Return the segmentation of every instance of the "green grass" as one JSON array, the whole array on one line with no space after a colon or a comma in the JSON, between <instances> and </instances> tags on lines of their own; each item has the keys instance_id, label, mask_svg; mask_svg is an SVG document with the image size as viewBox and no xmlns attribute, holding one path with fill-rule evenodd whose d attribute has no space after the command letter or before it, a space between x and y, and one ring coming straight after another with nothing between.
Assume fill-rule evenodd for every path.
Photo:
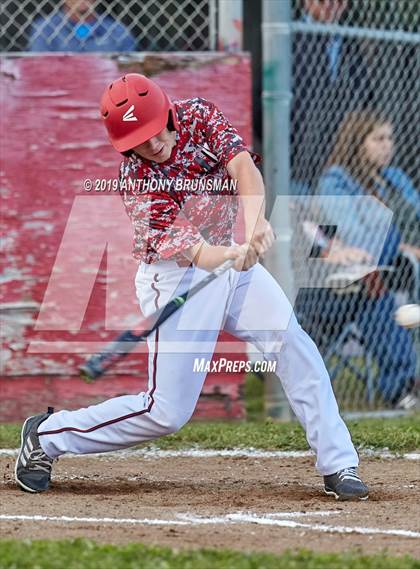
<instances>
[{"instance_id":1,"label":"green grass","mask_svg":"<svg viewBox=\"0 0 420 569\"><path fill-rule=\"evenodd\" d=\"M287 450L306 450L308 446L302 429L298 423L278 423L271 421L246 422L191 422L181 429L178 433L153 441L152 446L157 446L162 449L178 449L195 447L200 448L227 449L237 447L254 447L260 449ZM420 415L391 419L367 419L347 422L355 444L358 448L387 449L399 453L412 451L420 449ZM0 428L0 448L17 448L20 443L20 425L12 424L2 424Z\"/></svg>"},{"instance_id":2,"label":"green grass","mask_svg":"<svg viewBox=\"0 0 420 569\"><path fill-rule=\"evenodd\" d=\"M289 552L279 555L260 553L245 553L226 550L210 550L180 551L162 547L133 544L122 546L100 545L88 540L77 539L66 541L0 541L0 569L82 569L161 569L279 569L354 569L419 569L420 563L411 557L389 557L385 554L369 556L357 553L331 554L324 554L307 551Z\"/></svg>"},{"instance_id":3,"label":"green grass","mask_svg":"<svg viewBox=\"0 0 420 569\"><path fill-rule=\"evenodd\" d=\"M16 424L0 424L0 448L16 448L20 446L20 438L21 424Z\"/></svg>"},{"instance_id":4,"label":"green grass","mask_svg":"<svg viewBox=\"0 0 420 569\"><path fill-rule=\"evenodd\" d=\"M270 420L264 420L264 384L256 375L248 373L244 387L244 395L247 421L239 422L192 422L185 426L176 434L153 441L149 446L157 446L162 449L178 449L195 447L218 449L244 447L272 450L306 450L308 446L302 429L298 423L277 423ZM420 449L420 414L412 416L392 419L366 419L347 422L357 448L387 449L397 453L409 452ZM0 448L17 448L20 443L20 424L0 424Z\"/></svg>"},{"instance_id":5,"label":"green grass","mask_svg":"<svg viewBox=\"0 0 420 569\"><path fill-rule=\"evenodd\" d=\"M213 448L218 449L240 447L253 447L261 449L292 450L304 450L309 448L303 430L297 422L285 423L279 423L271 421L257 422L225 423L221 422L213 423L190 423L177 433L156 442L161 449L172 449L196 446L202 448ZM417 417L382 420L375 419L355 421L349 423L354 442L360 448L374 448L378 449L387 448L396 452L404 452L420 449L420 422Z\"/></svg>"}]
</instances>

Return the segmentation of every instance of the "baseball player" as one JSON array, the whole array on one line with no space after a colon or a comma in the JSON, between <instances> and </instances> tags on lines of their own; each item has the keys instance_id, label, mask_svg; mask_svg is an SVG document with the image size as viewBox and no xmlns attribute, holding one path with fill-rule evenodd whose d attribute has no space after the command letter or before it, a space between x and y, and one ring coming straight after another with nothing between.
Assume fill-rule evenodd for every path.
<instances>
[{"instance_id":1,"label":"baseball player","mask_svg":"<svg viewBox=\"0 0 420 569\"><path fill-rule=\"evenodd\" d=\"M315 344L300 326L282 289L258 261L274 243L273 229L255 203L264 204L264 183L252 155L235 129L213 103L197 98L171 102L165 92L153 81L139 74L126 74L107 87L101 100L101 114L112 145L124 156L120 170L121 195L134 229L134 255L139 262L135 285L142 313L147 316L163 306L175 295L184 292L227 259L234 260L235 265L190 299L149 337L148 391L139 394L116 397L99 404L73 411L63 410L29 417L22 427L21 446L15 469L17 483L28 492L42 492L49 488L53 460L66 453L82 454L115 451L178 431L193 414L207 371L193 371L195 358L212 358L220 329L255 345L267 360L276 361L277 371L293 410L305 430L309 445L316 453L316 467L323 476L325 492L343 500L368 498L368 489L357 473L358 457L349 433L340 416L327 371ZM240 245L234 242L233 235L239 204L243 210L244 232Z\"/></svg>"}]
</instances>

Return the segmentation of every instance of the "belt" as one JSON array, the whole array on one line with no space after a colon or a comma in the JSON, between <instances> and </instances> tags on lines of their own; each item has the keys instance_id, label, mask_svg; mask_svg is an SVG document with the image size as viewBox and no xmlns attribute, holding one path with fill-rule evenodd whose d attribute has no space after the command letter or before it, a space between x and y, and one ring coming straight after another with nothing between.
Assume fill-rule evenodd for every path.
<instances>
[{"instance_id":1,"label":"belt","mask_svg":"<svg viewBox=\"0 0 420 569\"><path fill-rule=\"evenodd\" d=\"M180 267L188 267L193 266L193 263L189 260L186 257L185 260L177 260L175 261L179 268Z\"/></svg>"},{"instance_id":2,"label":"belt","mask_svg":"<svg viewBox=\"0 0 420 569\"><path fill-rule=\"evenodd\" d=\"M169 264L175 264L179 267L188 267L193 266L193 263L186 258L184 259L180 258L182 259L176 260L169 259L161 261L157 261L153 263L148 263L144 261L140 262L143 263L149 266L158 266L162 268L168 265Z\"/></svg>"}]
</instances>

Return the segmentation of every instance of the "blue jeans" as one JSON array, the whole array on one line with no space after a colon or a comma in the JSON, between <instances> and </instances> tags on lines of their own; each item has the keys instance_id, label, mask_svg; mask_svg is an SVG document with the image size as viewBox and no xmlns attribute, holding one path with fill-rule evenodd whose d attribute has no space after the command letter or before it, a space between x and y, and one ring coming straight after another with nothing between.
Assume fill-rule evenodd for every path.
<instances>
[{"instance_id":1,"label":"blue jeans","mask_svg":"<svg viewBox=\"0 0 420 569\"><path fill-rule=\"evenodd\" d=\"M385 402L395 403L405 391L410 389L414 381L416 370L416 355L413 342L412 333L398 325L394 319L395 303L393 294L388 292L379 298L370 298L365 295L357 294L336 295L333 291L324 289L305 289L300 291L296 304L296 311L302 325L314 339L322 353L326 352L345 324L351 322L355 323L364 340L365 346L369 349L376 361L379 371L378 388Z\"/></svg>"}]
</instances>

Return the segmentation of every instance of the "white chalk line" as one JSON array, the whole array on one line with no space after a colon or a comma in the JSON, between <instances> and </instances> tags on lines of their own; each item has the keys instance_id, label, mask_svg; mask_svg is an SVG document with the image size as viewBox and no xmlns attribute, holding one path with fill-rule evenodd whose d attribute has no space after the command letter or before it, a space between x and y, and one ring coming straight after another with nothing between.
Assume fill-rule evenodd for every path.
<instances>
[{"instance_id":1,"label":"white chalk line","mask_svg":"<svg viewBox=\"0 0 420 569\"><path fill-rule=\"evenodd\" d=\"M157 525L162 526L173 525L180 526L203 525L217 525L252 524L293 529L304 529L329 533L373 535L388 535L411 538L420 538L420 532L397 529L383 529L379 528L338 526L299 522L286 519L276 519L276 517L283 518L305 516L323 516L333 515L342 512L296 512L292 513L288 512L273 514L259 514L238 512L222 516L208 517L199 516L188 513L180 513L175 516L179 519L119 518L107 518L56 516L28 515L0 515L0 521L56 522L73 523L79 523L145 525Z\"/></svg>"},{"instance_id":2,"label":"white chalk line","mask_svg":"<svg viewBox=\"0 0 420 569\"><path fill-rule=\"evenodd\" d=\"M314 453L311 451L269 451L252 448L220 449L197 449L165 450L154 448L149 448L145 449L137 449L133 450L127 449L105 453L97 453L81 455L71 454L62 455L71 458L76 458L81 457L85 458L118 459L135 458L140 457L146 459L173 458L211 458L215 457L242 458L274 458L283 459L313 457ZM420 460L420 452L402 453L404 454L393 453L387 450L380 451L364 449L359 451L360 455L364 457L413 460ZM0 449L0 456L14 457L18 455L19 449Z\"/></svg>"}]
</instances>

